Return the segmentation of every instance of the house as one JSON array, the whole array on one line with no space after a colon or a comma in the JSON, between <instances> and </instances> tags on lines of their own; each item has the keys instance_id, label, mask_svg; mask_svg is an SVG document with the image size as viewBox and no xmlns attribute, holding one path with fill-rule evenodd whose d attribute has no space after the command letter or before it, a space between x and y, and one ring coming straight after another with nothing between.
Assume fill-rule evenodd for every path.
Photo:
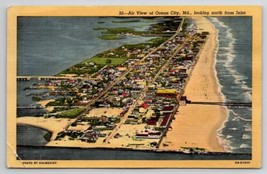
<instances>
[{"instance_id":1,"label":"house","mask_svg":"<svg viewBox=\"0 0 267 174\"><path fill-rule=\"evenodd\" d=\"M191 54L189 54L185 56L184 59L184 60L188 60L192 61L194 58L195 57Z\"/></svg>"},{"instance_id":2,"label":"house","mask_svg":"<svg viewBox=\"0 0 267 174\"><path fill-rule=\"evenodd\" d=\"M142 92L141 91L141 88L135 87L131 89L131 93L133 94Z\"/></svg>"},{"instance_id":3,"label":"house","mask_svg":"<svg viewBox=\"0 0 267 174\"><path fill-rule=\"evenodd\" d=\"M166 127L169 122L171 117L170 118L170 114L166 114L163 119L160 125L161 128L166 128Z\"/></svg>"},{"instance_id":4,"label":"house","mask_svg":"<svg viewBox=\"0 0 267 174\"><path fill-rule=\"evenodd\" d=\"M115 125L108 125L106 126L94 126L93 129L96 130L113 130L115 127Z\"/></svg>"},{"instance_id":5,"label":"house","mask_svg":"<svg viewBox=\"0 0 267 174\"><path fill-rule=\"evenodd\" d=\"M161 112L164 114L167 113L172 113L173 112L175 107L173 106L167 106L163 107L163 108Z\"/></svg>"},{"instance_id":6,"label":"house","mask_svg":"<svg viewBox=\"0 0 267 174\"><path fill-rule=\"evenodd\" d=\"M148 89L150 90L154 90L156 87L156 85L154 84L150 85L149 85Z\"/></svg>"},{"instance_id":7,"label":"house","mask_svg":"<svg viewBox=\"0 0 267 174\"><path fill-rule=\"evenodd\" d=\"M153 100L150 98L146 98L145 101L147 104L152 104Z\"/></svg>"},{"instance_id":8,"label":"house","mask_svg":"<svg viewBox=\"0 0 267 174\"><path fill-rule=\"evenodd\" d=\"M160 138L162 133L159 131L154 131L150 132L144 132L136 133L135 137L137 138L152 139L159 139Z\"/></svg>"},{"instance_id":9,"label":"house","mask_svg":"<svg viewBox=\"0 0 267 174\"><path fill-rule=\"evenodd\" d=\"M79 139L82 141L84 141L92 143L96 142L99 136L99 132L93 130L89 130L85 132Z\"/></svg>"},{"instance_id":10,"label":"house","mask_svg":"<svg viewBox=\"0 0 267 174\"><path fill-rule=\"evenodd\" d=\"M119 66L118 65L117 70L122 71L126 71L127 69L127 67L123 66Z\"/></svg>"},{"instance_id":11,"label":"house","mask_svg":"<svg viewBox=\"0 0 267 174\"><path fill-rule=\"evenodd\" d=\"M148 132L143 132L139 133L136 133L135 137L138 138L148 138Z\"/></svg>"},{"instance_id":12,"label":"house","mask_svg":"<svg viewBox=\"0 0 267 174\"><path fill-rule=\"evenodd\" d=\"M152 131L154 132L149 132L148 134L148 138L151 139L159 139L160 138L162 133L159 131Z\"/></svg>"},{"instance_id":13,"label":"house","mask_svg":"<svg viewBox=\"0 0 267 174\"><path fill-rule=\"evenodd\" d=\"M209 35L209 32L205 31L204 32L203 30L202 35Z\"/></svg>"},{"instance_id":14,"label":"house","mask_svg":"<svg viewBox=\"0 0 267 174\"><path fill-rule=\"evenodd\" d=\"M148 119L150 120L146 120L148 121L146 122L148 126L156 126L157 124L157 120L153 119Z\"/></svg>"},{"instance_id":15,"label":"house","mask_svg":"<svg viewBox=\"0 0 267 174\"><path fill-rule=\"evenodd\" d=\"M142 107L145 109L149 108L148 107L148 104L144 103L143 103L139 106Z\"/></svg>"}]
</instances>

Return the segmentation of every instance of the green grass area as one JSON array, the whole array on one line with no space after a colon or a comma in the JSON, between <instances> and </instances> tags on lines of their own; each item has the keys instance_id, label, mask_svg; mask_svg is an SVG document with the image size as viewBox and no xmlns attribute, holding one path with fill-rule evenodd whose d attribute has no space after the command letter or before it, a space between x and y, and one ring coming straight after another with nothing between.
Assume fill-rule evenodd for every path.
<instances>
[{"instance_id":1,"label":"green grass area","mask_svg":"<svg viewBox=\"0 0 267 174\"><path fill-rule=\"evenodd\" d=\"M157 45L159 45L168 39L170 38L168 37L159 37L151 39L147 42Z\"/></svg>"},{"instance_id":2,"label":"green grass area","mask_svg":"<svg viewBox=\"0 0 267 174\"><path fill-rule=\"evenodd\" d=\"M66 107L56 107L49 113L53 113L60 112L65 110L69 110L68 109L67 105Z\"/></svg>"},{"instance_id":3,"label":"green grass area","mask_svg":"<svg viewBox=\"0 0 267 174\"><path fill-rule=\"evenodd\" d=\"M95 56L95 57L85 60L83 63L89 62L93 62L100 65L106 65L115 66L119 65L128 59L129 58L123 57L113 57L109 58L99 57Z\"/></svg>"},{"instance_id":4,"label":"green grass area","mask_svg":"<svg viewBox=\"0 0 267 174\"><path fill-rule=\"evenodd\" d=\"M100 39L107 40L118 40L124 38L121 36L119 36L115 34L107 34L109 35L105 35L99 36Z\"/></svg>"},{"instance_id":5,"label":"green grass area","mask_svg":"<svg viewBox=\"0 0 267 174\"><path fill-rule=\"evenodd\" d=\"M117 66L119 65L128 59L129 58L123 57L118 52L117 57L112 57L109 55L111 57L105 57L104 53L98 56L95 56L91 58L87 59L80 63L75 65L74 66L60 72L59 75L62 74L75 74L79 75L84 74L92 74L99 71L102 68L106 65L113 66ZM94 65L86 64L90 62L94 62L95 63Z\"/></svg>"},{"instance_id":6,"label":"green grass area","mask_svg":"<svg viewBox=\"0 0 267 174\"><path fill-rule=\"evenodd\" d=\"M65 98L59 98L54 101L52 101L46 104L46 107L51 106L64 106L65 102Z\"/></svg>"},{"instance_id":7,"label":"green grass area","mask_svg":"<svg viewBox=\"0 0 267 174\"><path fill-rule=\"evenodd\" d=\"M75 74L79 75L86 74L92 74L99 71L103 66L104 68L104 65L96 65L96 67L92 67L84 66L84 65L80 63L78 64L77 64L69 68L64 70L57 75L66 74ZM70 69L71 68L73 69Z\"/></svg>"},{"instance_id":8,"label":"green grass area","mask_svg":"<svg viewBox=\"0 0 267 174\"><path fill-rule=\"evenodd\" d=\"M65 111L64 111L60 113L55 116L57 118L75 118L85 110L85 108L76 108L72 109L69 110Z\"/></svg>"}]
</instances>

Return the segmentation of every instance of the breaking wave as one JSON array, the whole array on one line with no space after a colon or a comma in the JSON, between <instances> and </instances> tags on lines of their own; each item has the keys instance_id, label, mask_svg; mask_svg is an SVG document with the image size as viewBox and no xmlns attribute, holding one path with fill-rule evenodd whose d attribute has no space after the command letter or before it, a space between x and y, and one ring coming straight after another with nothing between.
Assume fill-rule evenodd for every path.
<instances>
[{"instance_id":1,"label":"breaking wave","mask_svg":"<svg viewBox=\"0 0 267 174\"><path fill-rule=\"evenodd\" d=\"M243 68L241 64L237 63L240 58L239 54L240 50L236 45L240 42L240 38L236 26L236 21L232 22L227 21L226 17L211 17L210 20L218 31L218 37L217 42L218 46L216 52L216 74L221 91L225 97L224 101L230 102L233 101L237 101L252 102L252 95L251 88L248 83L250 79L239 70ZM239 107L237 108L227 108L228 118L224 123L221 129L218 130L218 135L219 143L224 147L226 151L231 152L244 152L244 147L246 152L250 152L251 146L249 140L251 141L251 108L244 109ZM245 127L244 122L249 124Z\"/></svg>"}]
</instances>

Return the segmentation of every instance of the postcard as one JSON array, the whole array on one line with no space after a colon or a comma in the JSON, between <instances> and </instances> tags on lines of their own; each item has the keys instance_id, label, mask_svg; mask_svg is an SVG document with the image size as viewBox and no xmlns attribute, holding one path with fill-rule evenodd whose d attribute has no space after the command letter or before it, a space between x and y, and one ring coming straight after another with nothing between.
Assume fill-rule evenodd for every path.
<instances>
[{"instance_id":1,"label":"postcard","mask_svg":"<svg viewBox=\"0 0 267 174\"><path fill-rule=\"evenodd\" d=\"M262 28L261 7L257 6L118 6L80 7L44 7L16 6L8 8L7 46L7 166L11 168L257 168L261 167L261 94Z\"/></svg>"}]
</instances>

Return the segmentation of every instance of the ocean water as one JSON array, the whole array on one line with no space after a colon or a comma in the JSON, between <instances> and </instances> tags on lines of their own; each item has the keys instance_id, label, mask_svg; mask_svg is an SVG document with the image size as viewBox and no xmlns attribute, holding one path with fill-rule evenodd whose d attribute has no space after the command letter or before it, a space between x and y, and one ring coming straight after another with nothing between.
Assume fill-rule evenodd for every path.
<instances>
[{"instance_id":1,"label":"ocean water","mask_svg":"<svg viewBox=\"0 0 267 174\"><path fill-rule=\"evenodd\" d=\"M44 135L49 132L47 131L36 127L23 125L18 125L17 127L17 131L20 136L17 136L17 145L23 146L24 145L28 145L26 146L32 145L43 146L49 142L45 140Z\"/></svg>"},{"instance_id":2,"label":"ocean water","mask_svg":"<svg viewBox=\"0 0 267 174\"><path fill-rule=\"evenodd\" d=\"M224 96L226 102L252 102L252 17L211 17L210 20L214 25L218 31L218 50L216 56L216 61L215 68L217 72L217 76L221 89L221 91ZM252 135L251 131L252 115L252 109L248 107L238 107L236 108L228 108L228 118L223 126L219 131L219 136L223 145L227 151L238 153L251 153Z\"/></svg>"},{"instance_id":3,"label":"ocean water","mask_svg":"<svg viewBox=\"0 0 267 174\"><path fill-rule=\"evenodd\" d=\"M150 37L130 36L120 40L103 40L97 37L101 35L102 30L94 30L94 28L103 27L108 27L112 28L121 27L129 27L141 31L149 29L150 25L156 23L164 18L147 19L143 18L128 18L84 17L18 17L18 53L18 64L17 75L54 75L71 66L76 64L101 52L113 48L115 48L123 44L131 44L142 43L152 38ZM121 23L114 23L114 21L120 21L135 20L138 19L138 22Z\"/></svg>"}]
</instances>

